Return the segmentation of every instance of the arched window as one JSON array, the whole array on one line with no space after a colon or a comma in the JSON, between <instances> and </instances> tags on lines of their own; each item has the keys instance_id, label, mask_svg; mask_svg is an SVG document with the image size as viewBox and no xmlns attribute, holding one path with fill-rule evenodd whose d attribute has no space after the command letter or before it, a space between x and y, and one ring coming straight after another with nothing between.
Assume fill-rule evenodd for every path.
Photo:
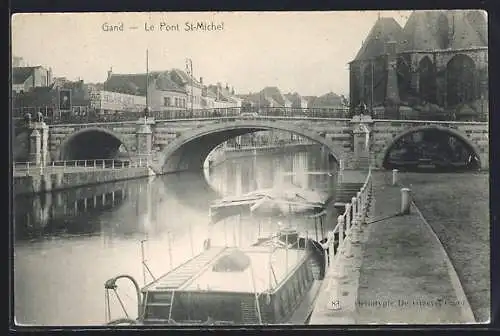
<instances>
[{"instance_id":1,"label":"arched window","mask_svg":"<svg viewBox=\"0 0 500 336\"><path fill-rule=\"evenodd\" d=\"M419 88L420 98L424 101L432 103L436 103L436 84L435 67L433 63L427 55L419 63L419 69L418 67L419 75Z\"/></svg>"},{"instance_id":2,"label":"arched window","mask_svg":"<svg viewBox=\"0 0 500 336\"><path fill-rule=\"evenodd\" d=\"M446 69L447 100L447 106L454 106L463 103L473 101L475 98L475 63L471 58L462 54L460 54L453 57L448 63Z\"/></svg>"}]
</instances>

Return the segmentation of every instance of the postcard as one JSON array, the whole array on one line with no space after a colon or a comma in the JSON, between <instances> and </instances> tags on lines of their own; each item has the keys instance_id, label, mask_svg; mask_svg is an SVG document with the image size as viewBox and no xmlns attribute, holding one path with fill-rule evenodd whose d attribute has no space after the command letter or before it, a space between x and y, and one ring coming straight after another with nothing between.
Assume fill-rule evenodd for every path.
<instances>
[{"instance_id":1,"label":"postcard","mask_svg":"<svg viewBox=\"0 0 500 336\"><path fill-rule=\"evenodd\" d=\"M487 13L479 10L400 11L48 13L13 14L12 18L12 151L14 207L13 234L13 306L16 326L180 326L336 325L463 324L487 323L490 319L488 39Z\"/></svg>"}]
</instances>

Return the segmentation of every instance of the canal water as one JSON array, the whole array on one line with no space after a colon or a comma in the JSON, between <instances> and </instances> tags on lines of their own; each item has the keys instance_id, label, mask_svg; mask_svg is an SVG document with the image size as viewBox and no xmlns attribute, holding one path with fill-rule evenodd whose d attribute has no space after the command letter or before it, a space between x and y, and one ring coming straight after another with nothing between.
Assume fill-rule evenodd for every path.
<instances>
[{"instance_id":1,"label":"canal water","mask_svg":"<svg viewBox=\"0 0 500 336\"><path fill-rule=\"evenodd\" d=\"M334 185L335 175L307 175L307 171L330 171L331 161L321 147L312 147L306 151L291 150L285 153L249 155L244 157L229 158L205 171L204 175L189 173L154 177L70 190L33 197L19 197L15 199L14 293L15 315L17 324L53 326L84 325L102 325L105 321L104 281L119 274L130 274L142 285L201 252L208 233L208 207L210 202L219 196L236 195L260 188L272 188L284 182L311 189ZM230 220L216 226L211 232L212 245L247 245L257 237L259 228L247 222ZM117 291L130 317L137 317L136 297L131 283L120 280ZM111 314L113 319L127 316L111 292ZM151 274L141 266L142 250ZM286 177L288 172L293 172L292 177Z\"/></svg>"}]
</instances>

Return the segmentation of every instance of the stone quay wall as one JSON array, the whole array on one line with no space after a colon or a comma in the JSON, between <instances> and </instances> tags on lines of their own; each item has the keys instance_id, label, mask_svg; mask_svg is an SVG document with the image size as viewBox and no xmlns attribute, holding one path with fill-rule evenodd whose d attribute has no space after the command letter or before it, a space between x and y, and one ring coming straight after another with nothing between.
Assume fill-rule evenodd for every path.
<instances>
[{"instance_id":1,"label":"stone quay wall","mask_svg":"<svg viewBox=\"0 0 500 336\"><path fill-rule=\"evenodd\" d=\"M34 173L18 176L14 176L13 187L13 192L15 196L25 194L34 194L69 189L79 187L139 178L150 176L152 171L147 167L136 167L138 168L114 169L107 169L87 171L51 172L50 170L42 173Z\"/></svg>"}]
</instances>

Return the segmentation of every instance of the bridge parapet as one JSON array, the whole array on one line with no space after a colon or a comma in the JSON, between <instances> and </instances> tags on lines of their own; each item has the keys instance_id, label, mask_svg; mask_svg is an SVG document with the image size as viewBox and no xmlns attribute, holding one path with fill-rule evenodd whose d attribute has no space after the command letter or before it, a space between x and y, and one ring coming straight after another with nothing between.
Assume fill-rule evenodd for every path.
<instances>
[{"instance_id":1,"label":"bridge parapet","mask_svg":"<svg viewBox=\"0 0 500 336\"><path fill-rule=\"evenodd\" d=\"M403 135L422 129L438 128L456 136L468 143L481 158L482 166L487 168L489 148L488 122L431 121L374 119L369 116L356 116L352 118L294 117L255 115L239 115L214 118L199 118L168 120L160 120L150 116L146 121L142 118L129 121L114 122L47 125L48 129L48 142L46 147L50 152L53 160L60 160L65 148L78 137L84 134L89 139L99 133L104 133L125 147L129 159L133 161L148 161L155 170L165 162L165 153L185 140L186 134L194 134L200 138L201 143L195 145L183 154L199 153L197 147L210 141L211 146L226 140L228 136L237 136L249 132L277 129L304 135L308 134L309 138L319 140L318 135L336 147L336 157L343 162L345 168L356 168L381 167L384 155L389 147ZM42 149L40 136L40 151ZM234 129L240 129L235 133Z\"/></svg>"}]
</instances>

